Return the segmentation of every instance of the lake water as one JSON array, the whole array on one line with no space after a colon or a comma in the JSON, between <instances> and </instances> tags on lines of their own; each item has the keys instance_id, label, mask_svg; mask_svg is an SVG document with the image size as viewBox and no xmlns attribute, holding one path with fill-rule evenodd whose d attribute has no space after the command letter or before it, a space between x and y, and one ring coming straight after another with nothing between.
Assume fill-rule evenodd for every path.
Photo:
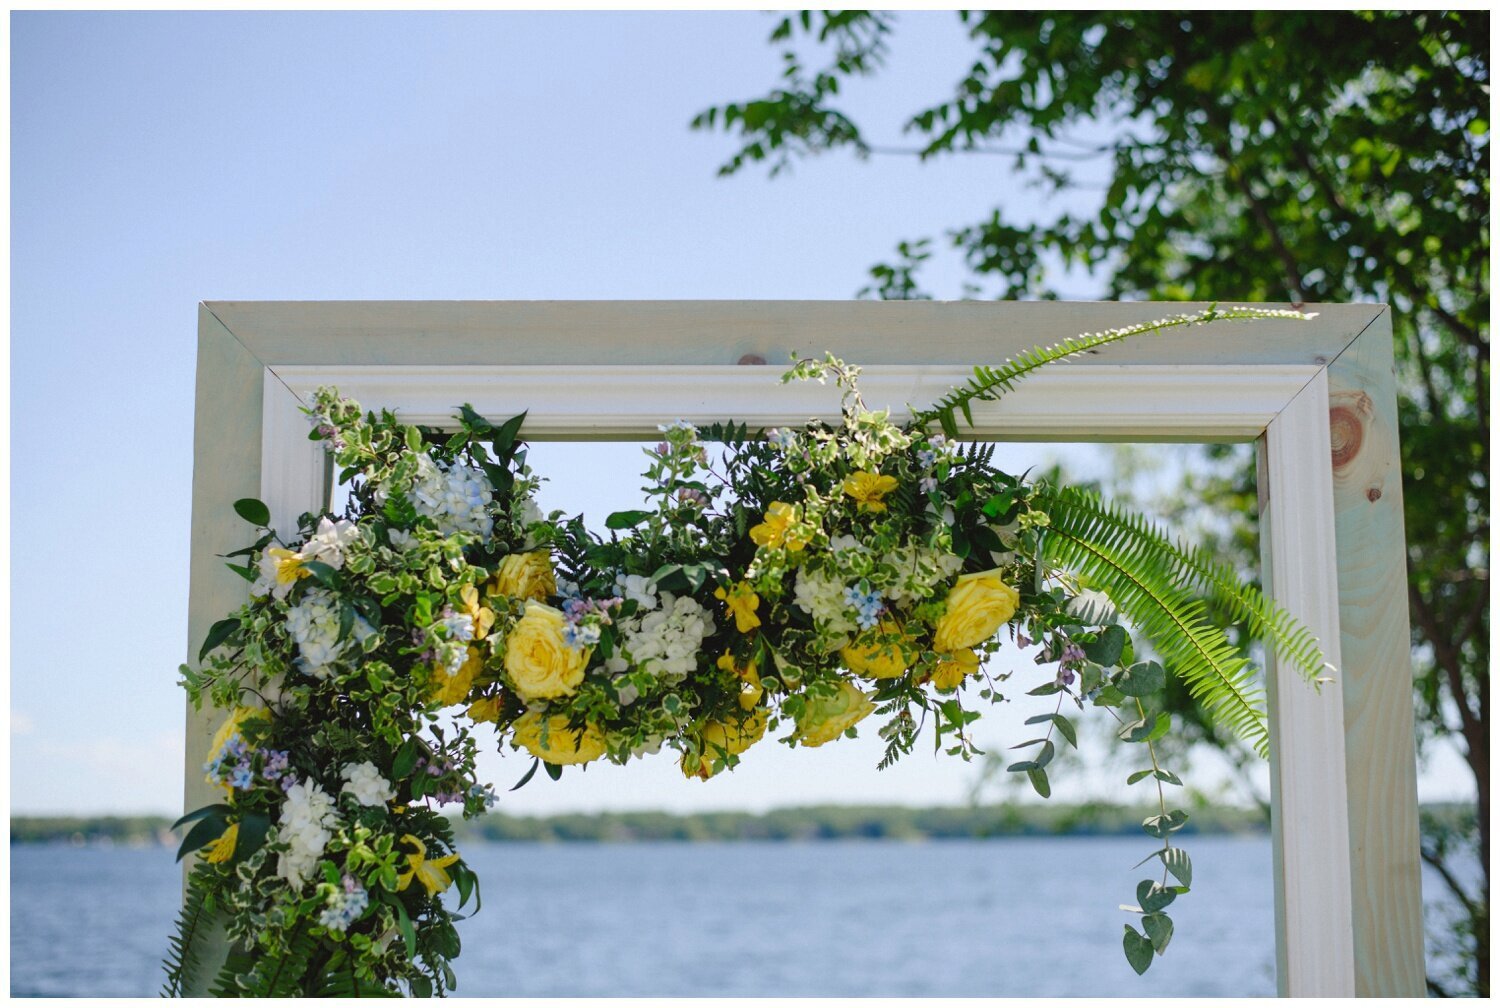
<instances>
[{"instance_id":1,"label":"lake water","mask_svg":"<svg viewBox=\"0 0 1500 1008\"><path fill-rule=\"evenodd\" d=\"M1149 839L1072 837L925 842L470 845L463 852L483 880L485 909L460 925L459 996L963 995L980 996L1258 996L1275 992L1270 846L1267 838L1187 837L1197 886L1171 910L1178 930L1166 956L1140 978L1125 964L1120 943L1125 914L1116 906L1134 900L1134 863L1151 850ZM151 996L161 988L160 960L177 908L179 873L169 850L16 845L11 848L12 995L19 996Z\"/></svg>"}]
</instances>

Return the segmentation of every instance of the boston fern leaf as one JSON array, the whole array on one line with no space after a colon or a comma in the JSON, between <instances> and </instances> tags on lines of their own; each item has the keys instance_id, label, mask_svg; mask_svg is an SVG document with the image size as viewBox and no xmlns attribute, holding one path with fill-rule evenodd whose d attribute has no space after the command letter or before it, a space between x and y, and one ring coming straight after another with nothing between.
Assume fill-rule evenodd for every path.
<instances>
[{"instance_id":1,"label":"boston fern leaf","mask_svg":"<svg viewBox=\"0 0 1500 1008\"><path fill-rule=\"evenodd\" d=\"M1200 547L1185 548L1168 537L1144 517L1104 502L1097 494L1078 488L1040 485L1035 504L1048 514L1055 527L1067 527L1077 534L1112 544L1116 549L1150 560L1187 587L1207 595L1234 619L1244 622L1251 635L1275 646L1277 657L1295 667L1311 681L1328 669L1317 640L1308 629L1254 587L1243 583L1239 573Z\"/></svg>"},{"instance_id":2,"label":"boston fern leaf","mask_svg":"<svg viewBox=\"0 0 1500 1008\"><path fill-rule=\"evenodd\" d=\"M198 934L206 925L210 914L205 905L211 886L212 870L205 864L198 864L189 875L182 909L179 915L164 964L167 977L162 990L162 997L182 997L185 978L197 966L197 952L194 946Z\"/></svg>"},{"instance_id":3,"label":"boston fern leaf","mask_svg":"<svg viewBox=\"0 0 1500 1008\"><path fill-rule=\"evenodd\" d=\"M1314 316L1294 311L1240 307L1220 308L1215 304L1206 310L1070 338L1050 346L1034 348L1021 353L997 367L978 366L969 382L956 388L929 409L915 414L915 423L924 424L936 420L951 439L959 436L958 413L970 427L973 423L971 409L973 401L993 401L1012 391L1019 380L1045 366L1133 336L1179 327L1229 319L1309 318Z\"/></svg>"},{"instance_id":4,"label":"boston fern leaf","mask_svg":"<svg viewBox=\"0 0 1500 1008\"><path fill-rule=\"evenodd\" d=\"M1083 511L1058 508L1044 537L1044 560L1051 566L1075 571L1088 579L1093 587L1103 590L1120 609L1153 643L1165 662L1177 674L1213 720L1245 738L1264 757L1269 749L1263 693L1256 684L1250 667L1232 643L1206 618L1204 602L1186 588L1173 555L1163 553L1151 539L1120 532L1120 525L1089 519Z\"/></svg>"}]
</instances>

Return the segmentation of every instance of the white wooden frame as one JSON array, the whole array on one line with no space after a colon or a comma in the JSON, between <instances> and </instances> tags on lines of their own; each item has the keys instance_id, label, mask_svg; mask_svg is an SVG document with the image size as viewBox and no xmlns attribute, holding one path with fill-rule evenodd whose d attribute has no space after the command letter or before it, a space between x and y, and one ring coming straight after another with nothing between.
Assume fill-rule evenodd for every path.
<instances>
[{"instance_id":1,"label":"white wooden frame","mask_svg":"<svg viewBox=\"0 0 1500 1008\"><path fill-rule=\"evenodd\" d=\"M1403 533L1389 314L1383 306L1332 305L1311 322L1223 323L1134 339L1037 375L1001 404L975 410L976 437L1058 441L1258 441L1265 579L1272 595L1315 632L1337 674L1320 692L1269 661L1279 989L1291 995L1425 994ZM737 364L831 351L865 367L864 396L873 405L926 405L979 363L996 363L1029 346L1201 307L1178 304L775 302L222 302L201 305L195 455L190 633L192 654L211 622L243 601L244 587L215 556L239 544L244 532L229 505L240 496L260 496L280 529L328 499L328 466L299 409L318 385L333 383L368 407L389 407L418 422L445 422L463 401L489 416L530 410L524 435L535 440L648 438L662 421L736 419L753 427L799 423L836 405L831 389L777 382L779 368ZM186 807L212 800L198 768L218 715L188 710Z\"/></svg>"}]
</instances>

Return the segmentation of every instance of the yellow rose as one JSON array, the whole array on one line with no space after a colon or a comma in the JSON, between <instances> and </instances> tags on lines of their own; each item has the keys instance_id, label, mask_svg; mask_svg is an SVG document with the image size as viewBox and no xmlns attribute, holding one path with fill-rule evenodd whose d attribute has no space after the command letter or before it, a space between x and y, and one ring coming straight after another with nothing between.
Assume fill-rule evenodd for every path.
<instances>
[{"instance_id":1,"label":"yellow rose","mask_svg":"<svg viewBox=\"0 0 1500 1008\"><path fill-rule=\"evenodd\" d=\"M475 640L483 640L495 621L496 615L493 610L481 604L478 590L472 585L463 585L460 591L461 608L464 613L470 616L473 622Z\"/></svg>"},{"instance_id":2,"label":"yellow rose","mask_svg":"<svg viewBox=\"0 0 1500 1008\"><path fill-rule=\"evenodd\" d=\"M876 709L869 696L847 681L843 681L834 695L809 698L795 719L796 727L792 737L804 746L818 746L837 738Z\"/></svg>"},{"instance_id":3,"label":"yellow rose","mask_svg":"<svg viewBox=\"0 0 1500 1008\"><path fill-rule=\"evenodd\" d=\"M727 651L715 662L718 668L733 675L741 680L738 701L741 708L748 711L756 707L764 693L760 677L753 663L737 665L732 655Z\"/></svg>"},{"instance_id":4,"label":"yellow rose","mask_svg":"<svg viewBox=\"0 0 1500 1008\"><path fill-rule=\"evenodd\" d=\"M875 679L899 678L916 660L919 652L911 645L911 637L892 619L881 619L876 627L862 634L840 652L846 666L855 674ZM898 634L901 640L895 642L889 638Z\"/></svg>"},{"instance_id":5,"label":"yellow rose","mask_svg":"<svg viewBox=\"0 0 1500 1008\"><path fill-rule=\"evenodd\" d=\"M556 593L556 583L549 552L545 549L526 553L507 555L502 560L488 593L501 595L520 600L527 599L544 600Z\"/></svg>"},{"instance_id":6,"label":"yellow rose","mask_svg":"<svg viewBox=\"0 0 1500 1008\"><path fill-rule=\"evenodd\" d=\"M937 690L945 692L955 690L967 676L978 673L980 663L978 655L971 648L965 648L952 653L939 663L931 678L931 682Z\"/></svg>"},{"instance_id":7,"label":"yellow rose","mask_svg":"<svg viewBox=\"0 0 1500 1008\"><path fill-rule=\"evenodd\" d=\"M573 695L582 681L589 654L589 649L579 650L568 646L565 641L566 618L561 611L534 601L527 601L525 613L507 636L504 664L511 685L519 696L527 702Z\"/></svg>"},{"instance_id":8,"label":"yellow rose","mask_svg":"<svg viewBox=\"0 0 1500 1008\"><path fill-rule=\"evenodd\" d=\"M554 715L546 720L547 738L544 744L542 738L543 721L540 713L532 711L519 718L512 727L514 746L525 749L545 762L556 765L580 764L589 762L603 755L606 747L603 734L591 723L581 729L570 728L566 716Z\"/></svg>"},{"instance_id":9,"label":"yellow rose","mask_svg":"<svg viewBox=\"0 0 1500 1008\"><path fill-rule=\"evenodd\" d=\"M496 697L484 697L471 704L467 710L467 716L475 723L496 722L500 716L501 700Z\"/></svg>"},{"instance_id":10,"label":"yellow rose","mask_svg":"<svg viewBox=\"0 0 1500 1008\"><path fill-rule=\"evenodd\" d=\"M467 650L467 657L456 673L449 674L443 665L433 666L431 677L432 701L445 707L459 704L466 699L482 666L483 660L482 652L476 647L470 646Z\"/></svg>"},{"instance_id":11,"label":"yellow rose","mask_svg":"<svg viewBox=\"0 0 1500 1008\"><path fill-rule=\"evenodd\" d=\"M1019 600L1019 592L1001 582L998 570L962 575L948 595L945 614L937 621L933 644L936 650L951 652L974 646L986 640L1015 615Z\"/></svg>"},{"instance_id":12,"label":"yellow rose","mask_svg":"<svg viewBox=\"0 0 1500 1008\"><path fill-rule=\"evenodd\" d=\"M796 552L802 550L810 540L811 534L808 529L799 525L800 510L797 506L782 502L773 502L766 511L763 523L753 526L749 531L750 538L759 546L774 548L783 546L790 551Z\"/></svg>"},{"instance_id":13,"label":"yellow rose","mask_svg":"<svg viewBox=\"0 0 1500 1008\"><path fill-rule=\"evenodd\" d=\"M209 863L224 863L232 857L238 840L239 824L235 823L230 825L218 839L205 847L200 852L200 858Z\"/></svg>"},{"instance_id":14,"label":"yellow rose","mask_svg":"<svg viewBox=\"0 0 1500 1008\"><path fill-rule=\"evenodd\" d=\"M764 709L757 709L739 722L727 721L712 721L705 724L700 734L702 754L693 760L685 753L680 763L684 776L707 780L714 774L713 763L725 754L737 755L762 738L766 730L766 715Z\"/></svg>"},{"instance_id":15,"label":"yellow rose","mask_svg":"<svg viewBox=\"0 0 1500 1008\"><path fill-rule=\"evenodd\" d=\"M843 492L858 503L860 511L883 512L886 508L883 498L898 486L898 481L893 477L865 471L858 471L846 478L843 484Z\"/></svg>"}]
</instances>

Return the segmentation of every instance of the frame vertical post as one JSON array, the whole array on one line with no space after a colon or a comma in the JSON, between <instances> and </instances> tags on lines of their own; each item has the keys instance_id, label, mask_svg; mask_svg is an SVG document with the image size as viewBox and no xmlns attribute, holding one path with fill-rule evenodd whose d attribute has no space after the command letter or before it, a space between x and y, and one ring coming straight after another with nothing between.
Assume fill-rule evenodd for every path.
<instances>
[{"instance_id":1,"label":"frame vertical post","mask_svg":"<svg viewBox=\"0 0 1500 1008\"><path fill-rule=\"evenodd\" d=\"M1356 990L1361 996L1426 996L1410 630L1403 505L1391 319L1388 307L1329 366L1330 392L1329 415L1340 614L1348 804L1352 864Z\"/></svg>"}]
</instances>

